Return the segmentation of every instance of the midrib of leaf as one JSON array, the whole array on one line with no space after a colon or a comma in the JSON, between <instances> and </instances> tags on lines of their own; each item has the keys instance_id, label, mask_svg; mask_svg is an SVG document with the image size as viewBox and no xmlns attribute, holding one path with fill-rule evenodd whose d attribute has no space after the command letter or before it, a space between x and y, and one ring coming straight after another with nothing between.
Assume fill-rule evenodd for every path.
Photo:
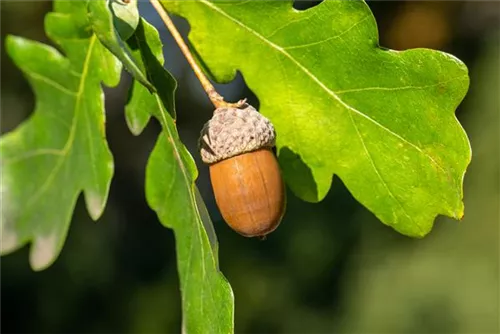
<instances>
[{"instance_id":1,"label":"midrib of leaf","mask_svg":"<svg viewBox=\"0 0 500 334\"><path fill-rule=\"evenodd\" d=\"M64 163L67 156L73 145L80 111L81 99L85 87L85 83L88 72L90 60L94 47L96 38L94 34L90 39L88 49L82 69L78 90L75 96L75 102L74 113L72 121L72 124L68 138L63 148L58 155L60 155L59 159L47 178L44 184L40 187L39 191L32 196L27 202L25 212L27 212L30 206L32 206L48 188ZM49 154L46 150L40 152L38 155ZM35 155L30 155L29 157L37 156Z\"/></svg>"},{"instance_id":2,"label":"midrib of leaf","mask_svg":"<svg viewBox=\"0 0 500 334\"><path fill-rule=\"evenodd\" d=\"M355 121L350 112L347 113L360 140L364 150L364 152L371 164L377 176L390 196L395 200L398 205L403 211L406 217L419 228L420 232L422 232L422 228L419 224L415 223L414 219L409 215L399 199L396 197L389 187L387 183L380 173L368 149ZM284 82L287 86L287 95L290 90L288 86L288 81L286 78L286 71L282 65L281 57L276 57L278 64L279 64L285 78ZM289 120L294 124L294 119L293 117ZM297 142L297 137L294 131L293 134ZM353 29L352 28L346 29L348 30ZM296 128L293 125L292 128ZM356 26L359 22L355 24ZM360 20L364 21L365 19Z\"/></svg>"},{"instance_id":3,"label":"midrib of leaf","mask_svg":"<svg viewBox=\"0 0 500 334\"><path fill-rule=\"evenodd\" d=\"M167 139L171 144L175 153L175 157L181 170L184 181L184 184L188 185L192 182L188 176L181 156L177 148L173 141L173 135L165 117L166 110L165 109L162 102L157 94L155 94L155 99L160 111L161 117L161 121L163 128L169 134ZM196 233L199 240L199 244L203 245L203 239L200 228L201 218L197 205L193 196L193 192L190 186L188 190L191 206L195 210L196 218ZM184 284L184 289L187 290L188 285L189 271L191 263L191 256L193 252L193 248L194 242L191 242L186 268L183 274L185 279ZM205 257L203 246L200 247L201 257L201 265L203 278L206 278ZM200 294L203 295L203 290L204 284L201 284L201 289ZM201 312L203 315L203 303L201 303ZM186 297L183 293L182 295L183 302Z\"/></svg>"},{"instance_id":4,"label":"midrib of leaf","mask_svg":"<svg viewBox=\"0 0 500 334\"><path fill-rule=\"evenodd\" d=\"M200 2L236 24L240 26L261 40L273 49L284 55L286 57L317 84L329 95L343 106L349 111L366 119L391 135L397 138L402 142L412 147L426 157L441 170L446 173L448 172L431 156L425 152L419 147L375 120L362 112L344 102L335 92L330 89L320 80L303 65L286 51L284 48L274 43L263 36L247 25L228 14L220 8L216 6L212 3L206 0L199 0Z\"/></svg>"}]
</instances>

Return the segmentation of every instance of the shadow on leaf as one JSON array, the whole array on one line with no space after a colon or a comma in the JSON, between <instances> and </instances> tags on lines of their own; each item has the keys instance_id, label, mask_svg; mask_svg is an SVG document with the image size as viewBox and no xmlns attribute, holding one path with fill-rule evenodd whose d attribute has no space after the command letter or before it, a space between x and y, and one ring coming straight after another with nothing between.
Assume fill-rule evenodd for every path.
<instances>
[{"instance_id":1,"label":"shadow on leaf","mask_svg":"<svg viewBox=\"0 0 500 334\"><path fill-rule=\"evenodd\" d=\"M278 156L279 163L282 170L283 176L287 184L296 195L303 200L309 202L319 202L318 193L318 188L313 176L311 170L302 160L300 156L287 147L286 146L279 149Z\"/></svg>"},{"instance_id":2,"label":"shadow on leaf","mask_svg":"<svg viewBox=\"0 0 500 334\"><path fill-rule=\"evenodd\" d=\"M148 79L154 86L157 90L157 93L166 109L173 118L176 118L174 97L177 84L175 80L157 58L149 46L148 41L144 27L144 23L141 21L137 27L135 33L127 42L130 48L134 51L140 49L142 61L146 70Z\"/></svg>"}]
</instances>

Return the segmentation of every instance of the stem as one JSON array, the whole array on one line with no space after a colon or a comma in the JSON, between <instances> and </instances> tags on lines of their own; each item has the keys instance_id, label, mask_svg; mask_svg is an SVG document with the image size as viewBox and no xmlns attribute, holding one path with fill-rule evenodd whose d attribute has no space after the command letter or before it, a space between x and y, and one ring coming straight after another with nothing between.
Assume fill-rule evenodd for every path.
<instances>
[{"instance_id":1,"label":"stem","mask_svg":"<svg viewBox=\"0 0 500 334\"><path fill-rule=\"evenodd\" d=\"M178 45L204 89L212 103L216 108L223 107L235 107L240 108L246 104L246 100L241 100L236 103L229 103L225 101L223 97L219 94L196 62L190 50L172 21L169 16L165 8L160 3L158 0L149 0L155 9Z\"/></svg>"}]
</instances>

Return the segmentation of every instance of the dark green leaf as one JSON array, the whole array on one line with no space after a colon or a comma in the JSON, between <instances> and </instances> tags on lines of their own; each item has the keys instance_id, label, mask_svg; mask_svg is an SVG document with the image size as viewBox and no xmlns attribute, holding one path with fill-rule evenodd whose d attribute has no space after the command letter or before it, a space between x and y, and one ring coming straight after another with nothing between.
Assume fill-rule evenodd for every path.
<instances>
[{"instance_id":1,"label":"dark green leaf","mask_svg":"<svg viewBox=\"0 0 500 334\"><path fill-rule=\"evenodd\" d=\"M177 84L173 77L163 66L164 62L162 44L157 30L146 21L142 19L137 28L137 32L129 39L128 43L134 57L147 77L149 81L153 84L166 109L175 120L175 108L175 92ZM145 126L149 118L145 118L144 114L149 114L153 113L146 108L141 109L137 108L132 108L142 114L142 118L138 115L132 115L130 111L126 112L129 125L138 124ZM149 94L142 89L134 82L134 94ZM134 117L141 119L146 123L132 123L138 120ZM156 108L151 109L156 111Z\"/></svg>"},{"instance_id":2,"label":"dark green leaf","mask_svg":"<svg viewBox=\"0 0 500 334\"><path fill-rule=\"evenodd\" d=\"M469 81L466 66L453 56L433 50L417 49L400 52L379 49L376 23L367 5L363 1L326 0L311 9L300 11L293 9L291 1L180 1L162 1L167 9L188 19L191 26L190 40L218 82L229 82L240 69L249 86L259 99L262 113L271 119L276 128L279 157L287 183L297 195L308 201L320 201L329 190L333 174L338 175L353 195L384 223L409 236L423 236L431 230L435 216L441 214L457 218L463 217L462 181L471 156L468 138L453 113L467 92Z\"/></svg>"},{"instance_id":3,"label":"dark green leaf","mask_svg":"<svg viewBox=\"0 0 500 334\"><path fill-rule=\"evenodd\" d=\"M101 215L105 205L114 168L113 160L105 139L104 120L104 102L101 81L110 86L115 86L119 81L121 66L117 59L103 47L92 33L87 17L86 1L56 1L54 11L46 16L46 31L49 37L61 47L66 57L52 47L18 37L9 36L6 40L7 52L29 81L36 95L36 108L34 114L16 129L2 137L0 142L2 181L2 218L2 254L9 253L31 241L30 264L36 271L45 268L56 259L64 243L73 209L79 194L83 191L87 208L94 221Z\"/></svg>"},{"instance_id":4,"label":"dark green leaf","mask_svg":"<svg viewBox=\"0 0 500 334\"><path fill-rule=\"evenodd\" d=\"M157 31L142 19L134 35L130 40L134 55L140 56L151 80L159 92L169 93L163 99L157 94L151 94L135 81L130 101L126 107L127 121L133 133L140 133L151 115L158 119L163 129L148 162L146 174L146 197L151 208L155 210L162 224L175 231L179 278L182 296L183 328L186 333L233 333L233 294L230 286L218 269L217 258L217 241L212 223L194 182L197 177L197 170L193 159L179 138L173 119L173 98L175 90L175 81L162 67L163 60L161 43ZM167 112L166 107L172 109Z\"/></svg>"}]
</instances>

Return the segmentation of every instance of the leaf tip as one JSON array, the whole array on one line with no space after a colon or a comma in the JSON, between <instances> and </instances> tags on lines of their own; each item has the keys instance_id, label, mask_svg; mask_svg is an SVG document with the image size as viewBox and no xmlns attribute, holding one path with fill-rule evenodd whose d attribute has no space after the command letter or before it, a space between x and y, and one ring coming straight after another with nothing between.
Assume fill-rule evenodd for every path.
<instances>
[{"instance_id":1,"label":"leaf tip","mask_svg":"<svg viewBox=\"0 0 500 334\"><path fill-rule=\"evenodd\" d=\"M22 37L10 34L8 34L5 39L5 44L13 43L14 42L17 40L23 39Z\"/></svg>"},{"instance_id":2,"label":"leaf tip","mask_svg":"<svg viewBox=\"0 0 500 334\"><path fill-rule=\"evenodd\" d=\"M87 210L92 219L95 221L99 219L103 212L105 207L106 199L101 196L95 192L93 191L85 191L85 201Z\"/></svg>"},{"instance_id":3,"label":"leaf tip","mask_svg":"<svg viewBox=\"0 0 500 334\"><path fill-rule=\"evenodd\" d=\"M462 221L464 217L465 213L464 215L464 206L462 205L460 209L456 212L454 218L455 218L460 221Z\"/></svg>"},{"instance_id":4,"label":"leaf tip","mask_svg":"<svg viewBox=\"0 0 500 334\"><path fill-rule=\"evenodd\" d=\"M17 44L22 43L24 42L24 38L18 36L12 35L7 35L4 42L7 52L10 56L11 55L9 51L12 51L12 48L16 46Z\"/></svg>"},{"instance_id":5,"label":"leaf tip","mask_svg":"<svg viewBox=\"0 0 500 334\"><path fill-rule=\"evenodd\" d=\"M139 136L143 131L149 121L149 116L146 121L140 120L136 115L132 114L132 111L130 111L126 110L126 117L125 117L127 125L129 129L134 136Z\"/></svg>"},{"instance_id":6,"label":"leaf tip","mask_svg":"<svg viewBox=\"0 0 500 334\"><path fill-rule=\"evenodd\" d=\"M47 235L36 238L33 242L30 254L30 265L34 271L41 271L47 268L54 262L56 258L58 253L58 249L57 244L58 239L56 233L51 234Z\"/></svg>"},{"instance_id":7,"label":"leaf tip","mask_svg":"<svg viewBox=\"0 0 500 334\"><path fill-rule=\"evenodd\" d=\"M459 199L455 208L450 209L446 215L456 220L460 221L464 218L464 214L465 206L463 200Z\"/></svg>"},{"instance_id":8,"label":"leaf tip","mask_svg":"<svg viewBox=\"0 0 500 334\"><path fill-rule=\"evenodd\" d=\"M131 132L134 136L138 136L142 133L143 129L144 128L137 123L138 122L133 122L135 123L128 124L128 126Z\"/></svg>"}]
</instances>

